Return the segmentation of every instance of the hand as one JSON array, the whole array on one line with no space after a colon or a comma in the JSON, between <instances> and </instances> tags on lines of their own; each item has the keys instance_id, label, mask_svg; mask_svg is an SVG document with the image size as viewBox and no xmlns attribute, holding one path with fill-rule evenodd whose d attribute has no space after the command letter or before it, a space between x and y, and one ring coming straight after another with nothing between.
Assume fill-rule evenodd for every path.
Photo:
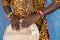
<instances>
[{"instance_id":1,"label":"hand","mask_svg":"<svg viewBox=\"0 0 60 40\"><path fill-rule=\"evenodd\" d=\"M23 28L28 27L32 24L38 21L41 16L41 15L36 13L36 14L29 15L26 19L23 20L22 25Z\"/></svg>"},{"instance_id":2,"label":"hand","mask_svg":"<svg viewBox=\"0 0 60 40\"><path fill-rule=\"evenodd\" d=\"M20 28L19 24L20 24L19 18L17 16L13 15L11 17L11 21L12 29L15 30L19 30Z\"/></svg>"}]
</instances>

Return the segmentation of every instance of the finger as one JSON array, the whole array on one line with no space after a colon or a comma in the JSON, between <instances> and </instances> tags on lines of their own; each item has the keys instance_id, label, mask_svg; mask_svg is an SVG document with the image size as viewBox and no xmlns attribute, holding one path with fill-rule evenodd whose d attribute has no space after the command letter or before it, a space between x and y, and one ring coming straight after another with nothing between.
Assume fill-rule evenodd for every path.
<instances>
[{"instance_id":1,"label":"finger","mask_svg":"<svg viewBox=\"0 0 60 40\"><path fill-rule=\"evenodd\" d=\"M31 19L25 26L28 28L32 22L31 23Z\"/></svg>"},{"instance_id":2,"label":"finger","mask_svg":"<svg viewBox=\"0 0 60 40\"><path fill-rule=\"evenodd\" d=\"M29 15L22 21L24 22L32 16L30 15Z\"/></svg>"},{"instance_id":3,"label":"finger","mask_svg":"<svg viewBox=\"0 0 60 40\"><path fill-rule=\"evenodd\" d=\"M33 17L29 17L27 18L22 22L23 24L24 25L28 23L32 18Z\"/></svg>"},{"instance_id":4,"label":"finger","mask_svg":"<svg viewBox=\"0 0 60 40\"><path fill-rule=\"evenodd\" d=\"M20 28L19 24L17 24L16 29L17 30L21 29Z\"/></svg>"},{"instance_id":5,"label":"finger","mask_svg":"<svg viewBox=\"0 0 60 40\"><path fill-rule=\"evenodd\" d=\"M20 30L20 26L19 28L17 25L16 30Z\"/></svg>"},{"instance_id":6,"label":"finger","mask_svg":"<svg viewBox=\"0 0 60 40\"><path fill-rule=\"evenodd\" d=\"M15 30L15 24L11 24L13 30Z\"/></svg>"},{"instance_id":7,"label":"finger","mask_svg":"<svg viewBox=\"0 0 60 40\"><path fill-rule=\"evenodd\" d=\"M18 30L18 27L16 23L14 28L16 29L14 30Z\"/></svg>"},{"instance_id":8,"label":"finger","mask_svg":"<svg viewBox=\"0 0 60 40\"><path fill-rule=\"evenodd\" d=\"M23 21L23 22L27 21L28 18L29 20L29 17L26 17Z\"/></svg>"},{"instance_id":9,"label":"finger","mask_svg":"<svg viewBox=\"0 0 60 40\"><path fill-rule=\"evenodd\" d=\"M29 22L32 22L30 18L25 24L22 25L25 27L29 27L27 25L31 23Z\"/></svg>"},{"instance_id":10,"label":"finger","mask_svg":"<svg viewBox=\"0 0 60 40\"><path fill-rule=\"evenodd\" d=\"M11 27L15 30L17 30L18 24L16 20L12 21L11 23L13 27Z\"/></svg>"},{"instance_id":11,"label":"finger","mask_svg":"<svg viewBox=\"0 0 60 40\"><path fill-rule=\"evenodd\" d=\"M28 19L24 22L22 24L23 27L27 27L26 26L30 20L30 18Z\"/></svg>"},{"instance_id":12,"label":"finger","mask_svg":"<svg viewBox=\"0 0 60 40\"><path fill-rule=\"evenodd\" d=\"M14 26L11 24L13 30L14 30Z\"/></svg>"},{"instance_id":13,"label":"finger","mask_svg":"<svg viewBox=\"0 0 60 40\"><path fill-rule=\"evenodd\" d=\"M12 27L12 29L17 30L19 29L19 25L20 23L18 19L14 19L16 20L12 19L11 21Z\"/></svg>"},{"instance_id":14,"label":"finger","mask_svg":"<svg viewBox=\"0 0 60 40\"><path fill-rule=\"evenodd\" d=\"M29 22L33 22L29 20L32 20L36 17L34 16L36 15L32 16L29 18L28 18L22 22L22 26L26 26L27 25L31 23Z\"/></svg>"},{"instance_id":15,"label":"finger","mask_svg":"<svg viewBox=\"0 0 60 40\"><path fill-rule=\"evenodd\" d=\"M38 15L35 15L33 16L25 22L23 24L24 26L28 26L32 24L33 23L34 23L39 19ZM31 21L30 22L30 20L31 20Z\"/></svg>"},{"instance_id":16,"label":"finger","mask_svg":"<svg viewBox=\"0 0 60 40\"><path fill-rule=\"evenodd\" d=\"M16 27L15 26L16 30L19 30L20 29L19 22L20 21L16 20L16 25L15 23Z\"/></svg>"},{"instance_id":17,"label":"finger","mask_svg":"<svg viewBox=\"0 0 60 40\"><path fill-rule=\"evenodd\" d=\"M13 30L14 30L15 24L13 20L11 20L11 25Z\"/></svg>"},{"instance_id":18,"label":"finger","mask_svg":"<svg viewBox=\"0 0 60 40\"><path fill-rule=\"evenodd\" d=\"M30 27L29 26L34 23L31 19L26 25L26 27Z\"/></svg>"},{"instance_id":19,"label":"finger","mask_svg":"<svg viewBox=\"0 0 60 40\"><path fill-rule=\"evenodd\" d=\"M28 23L24 24L28 27L32 24L35 23L35 22L37 19L33 17L32 17L30 21Z\"/></svg>"}]
</instances>

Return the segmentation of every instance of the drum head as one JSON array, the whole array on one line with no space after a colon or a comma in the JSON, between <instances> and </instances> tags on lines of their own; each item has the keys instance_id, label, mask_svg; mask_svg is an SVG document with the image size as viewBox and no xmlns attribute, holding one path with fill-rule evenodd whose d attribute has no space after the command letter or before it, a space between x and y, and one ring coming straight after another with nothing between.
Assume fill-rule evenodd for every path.
<instances>
[{"instance_id":1,"label":"drum head","mask_svg":"<svg viewBox=\"0 0 60 40\"><path fill-rule=\"evenodd\" d=\"M39 31L36 25L37 24L32 24L29 28L25 28L20 30L21 31L12 30L11 25L8 26L4 33L3 40L39 40Z\"/></svg>"}]
</instances>

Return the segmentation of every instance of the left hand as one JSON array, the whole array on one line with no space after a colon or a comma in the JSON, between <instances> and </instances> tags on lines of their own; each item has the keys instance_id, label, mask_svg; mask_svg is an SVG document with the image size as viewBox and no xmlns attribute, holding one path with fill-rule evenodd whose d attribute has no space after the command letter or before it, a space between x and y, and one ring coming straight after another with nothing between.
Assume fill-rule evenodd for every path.
<instances>
[{"instance_id":1,"label":"left hand","mask_svg":"<svg viewBox=\"0 0 60 40\"><path fill-rule=\"evenodd\" d=\"M37 13L35 14L29 15L28 17L23 20L22 25L23 28L28 27L32 24L38 21L41 16L41 15Z\"/></svg>"},{"instance_id":2,"label":"left hand","mask_svg":"<svg viewBox=\"0 0 60 40\"><path fill-rule=\"evenodd\" d=\"M19 26L20 22L19 20L20 20L18 16L17 18L17 16L13 14L11 17L11 21L10 19L11 23L11 25L13 30L18 30L16 31L20 30L20 24Z\"/></svg>"}]
</instances>

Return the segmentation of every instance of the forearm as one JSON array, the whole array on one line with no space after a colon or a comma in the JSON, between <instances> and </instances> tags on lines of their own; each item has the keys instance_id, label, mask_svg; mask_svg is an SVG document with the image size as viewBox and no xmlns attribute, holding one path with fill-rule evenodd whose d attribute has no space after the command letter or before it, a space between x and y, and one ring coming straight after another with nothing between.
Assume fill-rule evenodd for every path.
<instances>
[{"instance_id":1,"label":"forearm","mask_svg":"<svg viewBox=\"0 0 60 40\"><path fill-rule=\"evenodd\" d=\"M44 15L47 15L51 13L60 7L56 4L58 3L54 3L50 4L44 11L43 9Z\"/></svg>"},{"instance_id":2,"label":"forearm","mask_svg":"<svg viewBox=\"0 0 60 40\"><path fill-rule=\"evenodd\" d=\"M7 15L11 12L13 12L11 10L10 3L11 5L11 0L2 0L2 4L3 8Z\"/></svg>"},{"instance_id":3,"label":"forearm","mask_svg":"<svg viewBox=\"0 0 60 40\"><path fill-rule=\"evenodd\" d=\"M3 8L7 15L11 12L12 12L10 6L9 7L5 6L3 6Z\"/></svg>"}]
</instances>

